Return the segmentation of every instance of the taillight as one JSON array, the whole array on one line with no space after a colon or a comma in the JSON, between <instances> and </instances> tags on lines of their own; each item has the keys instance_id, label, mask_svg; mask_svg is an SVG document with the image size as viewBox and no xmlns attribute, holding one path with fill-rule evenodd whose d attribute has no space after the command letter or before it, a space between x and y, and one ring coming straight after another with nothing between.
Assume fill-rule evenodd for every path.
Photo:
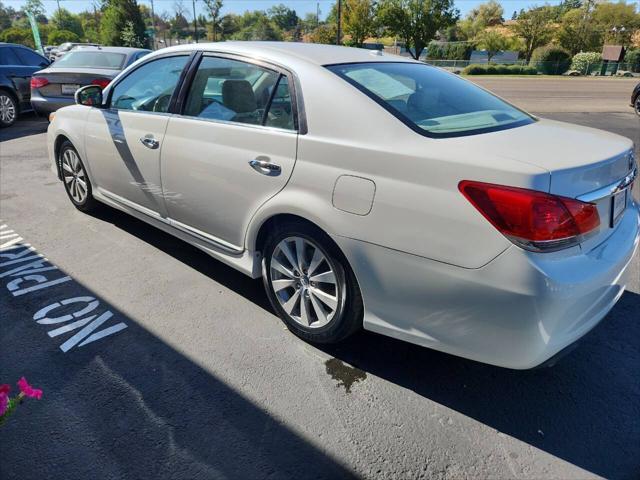
<instances>
[{"instance_id":1,"label":"taillight","mask_svg":"<svg viewBox=\"0 0 640 480\"><path fill-rule=\"evenodd\" d=\"M110 82L112 80L105 78L98 78L93 80L92 80L91 84L93 85L97 85L104 89Z\"/></svg>"},{"instance_id":2,"label":"taillight","mask_svg":"<svg viewBox=\"0 0 640 480\"><path fill-rule=\"evenodd\" d=\"M49 80L43 77L31 77L30 84L31 89L37 89L45 86L49 84Z\"/></svg>"},{"instance_id":3,"label":"taillight","mask_svg":"<svg viewBox=\"0 0 640 480\"><path fill-rule=\"evenodd\" d=\"M528 250L541 251L551 251L572 246L582 241L587 234L594 233L600 224L599 214L595 204L582 202L574 199L553 195L539 191L472 181L461 181L458 188L480 213L496 228L514 243Z\"/></svg>"}]
</instances>

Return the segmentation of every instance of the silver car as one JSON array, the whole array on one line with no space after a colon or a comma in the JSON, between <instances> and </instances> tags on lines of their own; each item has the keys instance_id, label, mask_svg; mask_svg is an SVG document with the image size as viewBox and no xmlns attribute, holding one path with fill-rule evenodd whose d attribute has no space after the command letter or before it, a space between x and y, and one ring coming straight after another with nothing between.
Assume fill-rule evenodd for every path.
<instances>
[{"instance_id":1,"label":"silver car","mask_svg":"<svg viewBox=\"0 0 640 480\"><path fill-rule=\"evenodd\" d=\"M174 47L156 52L125 71L105 89L87 86L77 92L78 105L59 110L49 127L48 149L52 165L74 206L86 212L100 202L125 211L192 244L253 278L262 277L271 304L292 332L311 342L339 342L361 328L494 365L522 369L537 366L563 351L600 322L624 292L639 239L639 210L630 190L638 172L632 142L627 138L580 126L536 118L458 76L407 58L353 48L296 43L227 42Z\"/></svg>"},{"instance_id":2,"label":"silver car","mask_svg":"<svg viewBox=\"0 0 640 480\"><path fill-rule=\"evenodd\" d=\"M75 91L82 86L93 84L103 88L126 67L148 54L150 50L137 48L117 47L81 46L72 50L45 69L37 72L31 77L31 104L35 112L42 115L46 115L64 106L73 104Z\"/></svg>"}]
</instances>

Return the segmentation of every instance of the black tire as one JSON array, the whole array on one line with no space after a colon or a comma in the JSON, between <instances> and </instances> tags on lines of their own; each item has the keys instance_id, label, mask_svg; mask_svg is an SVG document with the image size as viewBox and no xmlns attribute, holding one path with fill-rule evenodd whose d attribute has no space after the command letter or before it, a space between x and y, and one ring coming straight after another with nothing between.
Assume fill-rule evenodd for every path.
<instances>
[{"instance_id":1,"label":"black tire","mask_svg":"<svg viewBox=\"0 0 640 480\"><path fill-rule=\"evenodd\" d=\"M328 235L312 225L301 222L291 221L279 224L270 231L265 242L262 267L263 275L263 281L267 295L273 308L287 326L289 330L299 337L311 343L334 343L342 341L362 328L363 314L364 309L360 290L355 277L345 257ZM299 237L311 243L320 250L335 275L337 281L336 288L338 295L338 305L333 316L328 323L320 327L304 326L289 315L281 305L273 286L270 272L270 268L275 249L281 241L291 237Z\"/></svg>"},{"instance_id":2,"label":"black tire","mask_svg":"<svg viewBox=\"0 0 640 480\"><path fill-rule=\"evenodd\" d=\"M71 141L65 140L60 147L57 160L65 190L70 200L77 209L83 212L87 212L95 210L98 206L98 202L94 198L92 194L92 186L81 158ZM81 199L74 198L73 187L73 177L69 181L70 176L68 171L65 170L63 163L64 156L68 151L73 153L77 159L82 176L83 181L86 186L86 193Z\"/></svg>"},{"instance_id":3,"label":"black tire","mask_svg":"<svg viewBox=\"0 0 640 480\"><path fill-rule=\"evenodd\" d=\"M18 117L19 113L19 108L18 103L15 97L10 93L5 90L0 90L0 113L0 128L4 128L9 127L14 124Z\"/></svg>"},{"instance_id":4,"label":"black tire","mask_svg":"<svg viewBox=\"0 0 640 480\"><path fill-rule=\"evenodd\" d=\"M640 115L640 95L639 95L635 98L634 103L634 108L635 112L639 117Z\"/></svg>"}]
</instances>

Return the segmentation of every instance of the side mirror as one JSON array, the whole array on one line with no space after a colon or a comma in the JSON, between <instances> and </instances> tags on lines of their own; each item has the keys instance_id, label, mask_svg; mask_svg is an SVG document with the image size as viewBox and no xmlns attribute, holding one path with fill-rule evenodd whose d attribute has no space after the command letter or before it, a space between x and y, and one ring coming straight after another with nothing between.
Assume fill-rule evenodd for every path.
<instances>
[{"instance_id":1,"label":"side mirror","mask_svg":"<svg viewBox=\"0 0 640 480\"><path fill-rule=\"evenodd\" d=\"M76 104L88 106L98 107L99 108L102 104L103 97L102 94L102 87L95 85L87 85L77 90L74 95Z\"/></svg>"}]
</instances>

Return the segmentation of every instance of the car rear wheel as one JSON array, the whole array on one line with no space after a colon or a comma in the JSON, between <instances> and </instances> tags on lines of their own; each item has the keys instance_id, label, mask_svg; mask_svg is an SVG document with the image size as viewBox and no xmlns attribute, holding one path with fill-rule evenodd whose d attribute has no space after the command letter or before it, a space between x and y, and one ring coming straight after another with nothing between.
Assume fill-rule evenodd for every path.
<instances>
[{"instance_id":1,"label":"car rear wheel","mask_svg":"<svg viewBox=\"0 0 640 480\"><path fill-rule=\"evenodd\" d=\"M361 295L354 275L344 257L332 241L323 231L306 224L293 222L278 226L272 231L266 242L263 261L263 279L268 296L274 309L293 333L308 341L316 343L334 343L342 340L355 332L362 326L363 308Z\"/></svg>"},{"instance_id":2,"label":"car rear wheel","mask_svg":"<svg viewBox=\"0 0 640 480\"><path fill-rule=\"evenodd\" d=\"M638 95L635 100L634 104L634 108L637 115L640 116L640 95Z\"/></svg>"},{"instance_id":3,"label":"car rear wheel","mask_svg":"<svg viewBox=\"0 0 640 480\"><path fill-rule=\"evenodd\" d=\"M16 101L12 95L4 91L0 91L0 127L8 127L12 125L16 121L18 114L18 106Z\"/></svg>"},{"instance_id":4,"label":"car rear wheel","mask_svg":"<svg viewBox=\"0 0 640 480\"><path fill-rule=\"evenodd\" d=\"M70 199L76 208L84 212L96 209L97 203L92 195L92 187L84 166L77 151L69 141L65 141L60 149L58 159L65 189Z\"/></svg>"}]
</instances>

